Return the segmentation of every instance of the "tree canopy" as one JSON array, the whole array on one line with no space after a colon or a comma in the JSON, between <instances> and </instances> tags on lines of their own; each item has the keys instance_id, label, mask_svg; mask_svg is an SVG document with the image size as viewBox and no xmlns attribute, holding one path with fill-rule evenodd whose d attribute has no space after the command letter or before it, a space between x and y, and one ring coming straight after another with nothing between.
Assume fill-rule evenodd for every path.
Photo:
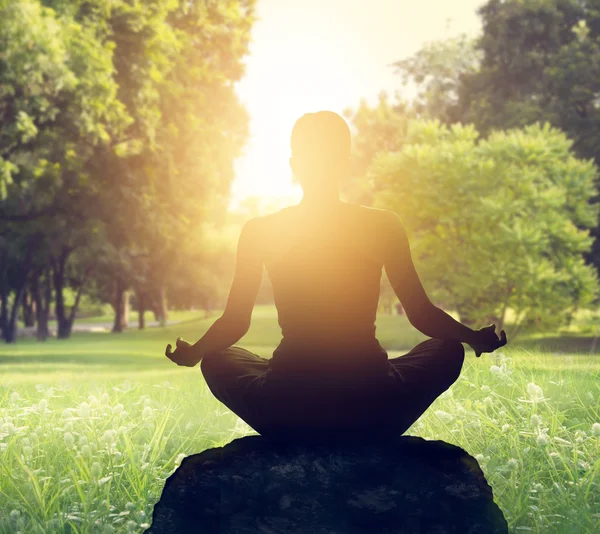
<instances>
[{"instance_id":1,"label":"tree canopy","mask_svg":"<svg viewBox=\"0 0 600 534\"><path fill-rule=\"evenodd\" d=\"M90 0L21 1L0 3L0 122L0 233L22 250L1 255L0 272L16 269L10 262L21 262L21 279L0 276L2 310L8 310L7 299L12 292L14 309L34 277L43 276L32 265L49 265L53 282L58 316L62 291L72 280L78 288L96 276L107 301L118 303L129 288L161 295L201 244L202 222L224 208L233 174L233 164L248 135L248 115L235 94L233 83L242 77L254 14L254 0L207 1L155 0L141 2ZM65 338L70 333L68 317L63 317ZM0 318L0 328L7 324L7 311ZM31 246L35 257L23 263ZM74 269L78 276L65 276Z\"/></svg>"},{"instance_id":2,"label":"tree canopy","mask_svg":"<svg viewBox=\"0 0 600 534\"><path fill-rule=\"evenodd\" d=\"M596 270L584 263L583 253L589 250L592 240L587 229L597 224L597 206L588 202L595 192L596 167L593 162L577 159L571 152L572 143L563 133L547 124L494 133L482 140L473 125L443 125L438 121L411 121L402 148L398 151L378 154L369 170L369 181L376 188L375 205L396 211L405 224L418 271L434 299L459 312L462 321L467 324L493 320L501 330L509 308L516 314L513 333L521 326L543 322L545 327L560 326L569 320L575 310L590 303L597 294Z\"/></svg>"}]
</instances>

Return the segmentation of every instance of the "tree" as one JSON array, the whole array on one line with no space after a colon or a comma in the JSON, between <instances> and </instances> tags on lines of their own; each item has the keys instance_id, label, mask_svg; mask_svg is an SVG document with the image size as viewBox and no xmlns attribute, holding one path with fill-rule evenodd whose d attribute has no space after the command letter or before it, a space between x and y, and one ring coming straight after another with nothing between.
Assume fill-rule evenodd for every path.
<instances>
[{"instance_id":1,"label":"tree","mask_svg":"<svg viewBox=\"0 0 600 534\"><path fill-rule=\"evenodd\" d=\"M457 108L462 84L465 77L479 71L482 54L475 40L463 34L459 36L445 40L428 42L412 56L395 62L396 71L401 77L404 86L413 85L416 89L416 95L410 104L415 116L419 118L430 119L437 119L446 124L457 122L460 118L457 114Z\"/></svg>"},{"instance_id":2,"label":"tree","mask_svg":"<svg viewBox=\"0 0 600 534\"><path fill-rule=\"evenodd\" d=\"M575 310L588 305L597 293L597 277L594 269L584 263L583 254L589 250L592 240L587 229L597 224L597 205L590 204L597 172L593 161L578 160L571 152L572 143L563 133L547 124L494 133L481 141L473 125L444 126L437 121L411 121L402 151L377 156L369 172L370 181L377 184L376 205L396 211L406 226L419 275L434 299L459 312L462 321L470 325L492 321L502 329L509 307L517 314L512 336L523 326L537 325L542 320L546 328L567 323Z\"/></svg>"},{"instance_id":3,"label":"tree","mask_svg":"<svg viewBox=\"0 0 600 534\"><path fill-rule=\"evenodd\" d=\"M366 174L369 167L374 158L378 153L399 150L402 146L409 118L414 115L410 110L408 104L395 95L395 102L391 102L389 96L386 92L381 92L378 97L378 102L376 106L370 107L365 99L362 99L357 109L348 108L342 113L350 121L354 132L352 142L351 167L349 176L341 185L341 194L349 200L367 205L372 204L374 190L368 187L366 181Z\"/></svg>"},{"instance_id":4,"label":"tree","mask_svg":"<svg viewBox=\"0 0 600 534\"><path fill-rule=\"evenodd\" d=\"M160 317L166 318L166 291L176 275L172 258L182 252L180 243L199 228L199 223L225 205L233 173L233 163L247 136L248 115L237 99L232 83L242 76L252 23L254 0L201 1L153 0L146 2L87 0L21 1L0 5L0 119L3 125L0 137L0 239L9 234L22 245L15 258L0 241L0 324L4 327L14 314L8 308L10 294L19 305L28 286L8 279L14 262L26 258L28 236L40 235L45 257L39 251L26 263L46 282L52 278L60 337L68 337L85 284L93 274L89 257L102 258L99 279L110 273L111 287L116 304L115 331L122 329L127 292L132 284L147 294L158 295ZM67 284L74 284L76 305L67 311L62 293ZM51 273L41 267L50 264Z\"/></svg>"},{"instance_id":5,"label":"tree","mask_svg":"<svg viewBox=\"0 0 600 534\"><path fill-rule=\"evenodd\" d=\"M138 286L138 296L145 294L147 300L156 302L157 319L166 321L166 294L170 284L177 283L174 264L186 260L183 243L190 240L190 234L198 231L200 223L225 204L233 174L233 163L247 136L248 115L236 97L232 82L240 78L244 70L241 60L247 49L253 16L253 1L201 2L157 1L154 9L149 11L144 4L115 3L107 18L106 38L116 43L116 78L121 89L119 97L133 119L114 151L99 155L93 169L99 180L109 174L109 183L100 194L105 211L101 218L106 223L113 259L117 301L124 302L123 296L131 284ZM120 318L116 318L114 331L119 331ZM122 305L114 307L118 315Z\"/></svg>"},{"instance_id":6,"label":"tree","mask_svg":"<svg viewBox=\"0 0 600 534\"><path fill-rule=\"evenodd\" d=\"M465 75L461 80L458 103L453 115L463 122L472 122L484 136L494 130L520 127L539 121L546 121L563 131L572 140L574 153L584 159L592 158L600 166L600 130L597 126L600 119L600 10L597 2L583 2L579 0L553 0L524 2L519 0L490 0L479 9L483 24L483 33L476 45L482 56L480 68ZM592 234L595 238L594 246L586 256L600 270L600 229L594 227Z\"/></svg>"}]
</instances>

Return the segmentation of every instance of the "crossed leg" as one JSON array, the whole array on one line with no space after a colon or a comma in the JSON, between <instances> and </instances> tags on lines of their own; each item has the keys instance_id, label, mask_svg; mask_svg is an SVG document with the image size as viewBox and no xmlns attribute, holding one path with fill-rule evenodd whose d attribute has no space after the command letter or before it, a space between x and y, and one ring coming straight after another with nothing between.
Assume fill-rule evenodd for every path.
<instances>
[{"instance_id":1,"label":"crossed leg","mask_svg":"<svg viewBox=\"0 0 600 534\"><path fill-rule=\"evenodd\" d=\"M201 369L209 388L215 397L261 434L276 437L307 437L311 434L324 435L364 432L373 435L402 434L418 419L438 396L449 388L459 376L464 360L464 347L459 341L429 339L417 345L405 355L389 359L392 371L386 381L359 388L342 388L334 378L310 377L305 379L273 380L270 374L268 360L240 347L233 346L220 352L205 356L201 363Z\"/></svg>"}]
</instances>

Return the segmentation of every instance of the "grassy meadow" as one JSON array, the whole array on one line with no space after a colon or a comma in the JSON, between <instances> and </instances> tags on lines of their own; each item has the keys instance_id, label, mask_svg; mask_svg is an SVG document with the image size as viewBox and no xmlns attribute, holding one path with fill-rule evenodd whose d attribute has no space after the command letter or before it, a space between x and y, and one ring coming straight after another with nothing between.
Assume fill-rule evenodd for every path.
<instances>
[{"instance_id":1,"label":"grassy meadow","mask_svg":"<svg viewBox=\"0 0 600 534\"><path fill-rule=\"evenodd\" d=\"M0 345L0 533L30 533L62 532L78 533L141 532L149 526L152 510L166 480L184 457L255 432L211 396L199 368L179 368L164 357L164 347L180 336L192 342L202 335L216 317L207 318L200 312L186 315L179 324L140 332L133 328L121 334L77 333L68 341L23 339L14 345ZM513 532L556 533L600 533L600 355L590 353L592 335L568 332L561 335L523 338L477 360L469 348L461 377L407 433L431 439L440 439L463 447L478 459ZM274 307L260 306L255 309L251 330L238 344L268 358L280 337ZM378 316L378 337L392 358L403 353L425 338L410 326L404 316Z\"/></svg>"}]
</instances>

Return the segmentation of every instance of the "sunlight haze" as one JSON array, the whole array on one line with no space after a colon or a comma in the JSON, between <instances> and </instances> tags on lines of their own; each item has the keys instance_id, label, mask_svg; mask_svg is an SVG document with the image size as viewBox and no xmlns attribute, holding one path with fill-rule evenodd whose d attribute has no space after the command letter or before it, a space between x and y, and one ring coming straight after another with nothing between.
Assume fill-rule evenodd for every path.
<instances>
[{"instance_id":1,"label":"sunlight haze","mask_svg":"<svg viewBox=\"0 0 600 534\"><path fill-rule=\"evenodd\" d=\"M240 200L249 196L270 197L286 197L280 200L285 204L301 199L301 189L292 183L288 159L290 155L289 138L295 120L305 113L328 109L340 113L348 106L355 107L363 97L373 103L382 89L391 94L402 89L400 78L389 64L415 53L426 41L442 39L464 33L471 35L479 33L481 24L475 10L482 4L482 0L422 0L417 3L411 0L372 0L368 2L355 0L259 0L257 4L257 21L254 26L245 76L237 86L240 97L250 114L250 135L244 153L236 163L236 177L232 187L231 208L237 206Z\"/></svg>"}]
</instances>

